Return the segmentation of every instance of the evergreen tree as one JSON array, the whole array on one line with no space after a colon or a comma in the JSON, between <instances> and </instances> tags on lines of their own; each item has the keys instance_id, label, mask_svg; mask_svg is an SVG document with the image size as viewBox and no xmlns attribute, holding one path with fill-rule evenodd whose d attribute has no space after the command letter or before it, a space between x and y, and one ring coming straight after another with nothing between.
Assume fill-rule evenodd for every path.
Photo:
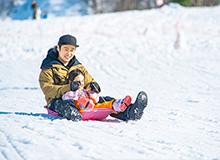
<instances>
[{"instance_id":1,"label":"evergreen tree","mask_svg":"<svg viewBox=\"0 0 220 160\"><path fill-rule=\"evenodd\" d=\"M192 6L191 5L191 0L173 0L170 2L178 3L186 7Z\"/></svg>"}]
</instances>

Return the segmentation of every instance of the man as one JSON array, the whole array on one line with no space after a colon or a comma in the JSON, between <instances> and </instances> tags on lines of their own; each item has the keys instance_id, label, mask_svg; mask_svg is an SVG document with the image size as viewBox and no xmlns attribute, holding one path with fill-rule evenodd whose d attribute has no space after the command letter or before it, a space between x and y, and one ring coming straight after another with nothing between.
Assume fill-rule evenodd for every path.
<instances>
[{"instance_id":1,"label":"man","mask_svg":"<svg viewBox=\"0 0 220 160\"><path fill-rule=\"evenodd\" d=\"M34 12L33 13L33 19L36 19L37 15L37 8L38 6L36 0L33 0L31 5L31 9L32 8Z\"/></svg>"},{"instance_id":2,"label":"man","mask_svg":"<svg viewBox=\"0 0 220 160\"><path fill-rule=\"evenodd\" d=\"M101 92L101 89L97 82L93 79L84 66L76 59L75 52L77 47L79 46L75 37L70 35L64 35L59 38L58 45L49 50L47 56L43 61L41 67L41 71L39 79L40 86L42 90L45 95L45 100L46 98L48 108L59 113L60 116L69 120L78 121L82 120L82 116L78 110L75 106L74 102L70 100L62 100L61 97L67 92L71 91L75 91L79 89L80 83L79 81L74 81L68 84L68 73L77 68L84 72L85 76L84 83L84 88L91 87L91 90L98 93ZM138 95L135 103L130 105L125 111L117 114L111 114L111 116L125 121L130 120L137 120L141 118L144 109L147 105L147 97L146 93L142 91ZM99 103L104 103L104 101L111 101L115 99L111 97L104 97L99 99Z\"/></svg>"}]
</instances>

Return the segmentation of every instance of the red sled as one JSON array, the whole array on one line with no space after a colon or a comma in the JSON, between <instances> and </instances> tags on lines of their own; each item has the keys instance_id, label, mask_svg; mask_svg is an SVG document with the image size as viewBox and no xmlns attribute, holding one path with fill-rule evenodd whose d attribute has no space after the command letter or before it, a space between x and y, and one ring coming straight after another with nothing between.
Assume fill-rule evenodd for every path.
<instances>
[{"instance_id":1,"label":"red sled","mask_svg":"<svg viewBox=\"0 0 220 160\"><path fill-rule=\"evenodd\" d=\"M96 109L92 109L94 110L84 112L80 112L81 116L82 114L82 119L83 121L88 120L100 120L100 121L104 119L110 114L114 112L114 110L105 108L98 108ZM50 116L54 116L52 117L60 118L59 114L58 113L51 110L46 106L43 107L46 109L47 109L49 117Z\"/></svg>"}]
</instances>

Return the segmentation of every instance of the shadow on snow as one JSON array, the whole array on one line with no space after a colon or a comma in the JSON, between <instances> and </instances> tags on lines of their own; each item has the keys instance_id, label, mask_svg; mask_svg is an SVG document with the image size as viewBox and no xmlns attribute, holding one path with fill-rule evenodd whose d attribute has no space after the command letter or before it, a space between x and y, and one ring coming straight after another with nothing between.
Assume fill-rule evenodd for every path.
<instances>
[{"instance_id":1,"label":"shadow on snow","mask_svg":"<svg viewBox=\"0 0 220 160\"><path fill-rule=\"evenodd\" d=\"M6 112L0 111L0 115L14 115L29 116L38 117L42 117L52 120L52 121L56 119L61 119L59 118L54 117L52 116L47 115L49 114L37 113L32 113L18 112Z\"/></svg>"}]
</instances>

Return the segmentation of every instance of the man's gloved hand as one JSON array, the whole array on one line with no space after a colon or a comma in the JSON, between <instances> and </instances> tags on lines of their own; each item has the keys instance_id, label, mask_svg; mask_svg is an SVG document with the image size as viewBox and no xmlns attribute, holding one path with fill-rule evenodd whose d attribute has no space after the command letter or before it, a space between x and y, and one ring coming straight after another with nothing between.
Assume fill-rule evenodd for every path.
<instances>
[{"instance_id":1,"label":"man's gloved hand","mask_svg":"<svg viewBox=\"0 0 220 160\"><path fill-rule=\"evenodd\" d=\"M90 85L91 91L93 91L97 93L101 92L101 90L97 82L91 82Z\"/></svg>"},{"instance_id":2,"label":"man's gloved hand","mask_svg":"<svg viewBox=\"0 0 220 160\"><path fill-rule=\"evenodd\" d=\"M79 89L79 87L81 84L81 82L79 81L74 81L70 83L70 87L71 91L75 91Z\"/></svg>"}]
</instances>

